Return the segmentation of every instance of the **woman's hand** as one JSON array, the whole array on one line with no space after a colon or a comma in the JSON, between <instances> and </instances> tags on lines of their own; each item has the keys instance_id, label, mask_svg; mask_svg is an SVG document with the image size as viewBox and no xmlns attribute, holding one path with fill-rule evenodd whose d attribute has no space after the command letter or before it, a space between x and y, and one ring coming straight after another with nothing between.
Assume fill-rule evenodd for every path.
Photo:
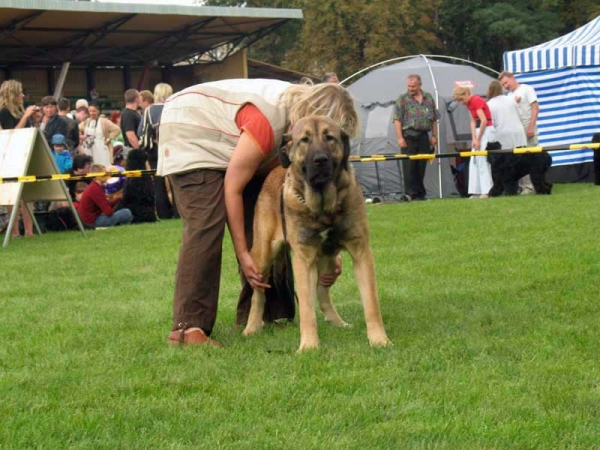
<instances>
[{"instance_id":1,"label":"woman's hand","mask_svg":"<svg viewBox=\"0 0 600 450\"><path fill-rule=\"evenodd\" d=\"M472 145L473 149L478 150L479 150L480 146L480 140L478 138L474 138L472 142Z\"/></svg>"},{"instance_id":2,"label":"woman's hand","mask_svg":"<svg viewBox=\"0 0 600 450\"><path fill-rule=\"evenodd\" d=\"M38 109L40 108L35 105L31 105L25 109L24 115L27 119L28 118L34 115L36 111L40 110Z\"/></svg>"},{"instance_id":3,"label":"woman's hand","mask_svg":"<svg viewBox=\"0 0 600 450\"><path fill-rule=\"evenodd\" d=\"M336 263L333 274L324 274L319 277L319 284L325 287L329 287L333 285L336 281L339 276L342 272L342 262L341 255L338 255L337 260L336 258Z\"/></svg>"},{"instance_id":4,"label":"woman's hand","mask_svg":"<svg viewBox=\"0 0 600 450\"><path fill-rule=\"evenodd\" d=\"M253 289L263 290L272 286L262 282L262 276L259 272L249 252L246 252L238 257L242 270L247 280Z\"/></svg>"}]
</instances>

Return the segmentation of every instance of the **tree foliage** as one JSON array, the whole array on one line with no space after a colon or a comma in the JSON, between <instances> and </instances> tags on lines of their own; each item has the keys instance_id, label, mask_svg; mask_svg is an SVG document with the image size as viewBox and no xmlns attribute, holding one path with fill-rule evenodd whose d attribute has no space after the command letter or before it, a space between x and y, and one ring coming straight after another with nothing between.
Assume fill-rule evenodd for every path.
<instances>
[{"instance_id":1,"label":"tree foliage","mask_svg":"<svg viewBox=\"0 0 600 450\"><path fill-rule=\"evenodd\" d=\"M357 0L345 2L335 0L205 0L205 5L282 8L297 8L303 11L304 21L291 21L252 46L249 51L250 57L318 76L329 71L334 71L343 78L369 65L391 58L422 53L461 57L501 70L504 51L524 48L550 40L583 25L600 14L600 4L595 0Z\"/></svg>"}]
</instances>

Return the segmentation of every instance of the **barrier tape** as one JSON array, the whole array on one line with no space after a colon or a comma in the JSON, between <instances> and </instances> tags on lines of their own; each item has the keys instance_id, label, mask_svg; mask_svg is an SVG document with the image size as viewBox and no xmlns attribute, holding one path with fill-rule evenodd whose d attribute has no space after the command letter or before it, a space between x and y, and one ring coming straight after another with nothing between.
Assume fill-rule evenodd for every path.
<instances>
[{"instance_id":1,"label":"barrier tape","mask_svg":"<svg viewBox=\"0 0 600 450\"><path fill-rule=\"evenodd\" d=\"M512 149L489 150L470 151L441 154L418 154L414 155L398 154L385 154L366 156L350 156L350 162L377 162L399 160L431 160L440 158L485 156L493 154L516 154L539 153L546 151L569 150L580 150L584 149L597 150L600 148L600 143L588 144L575 144L568 146L528 147L524 147ZM30 182L64 180L65 181L76 181L107 176L114 177L136 178L140 177L151 176L155 174L156 170L131 170L133 171L111 172L98 172L81 175L58 174L37 176L33 175L0 178L0 184L11 183L26 183Z\"/></svg>"},{"instance_id":2,"label":"barrier tape","mask_svg":"<svg viewBox=\"0 0 600 450\"><path fill-rule=\"evenodd\" d=\"M0 178L0 184L7 183L13 183L17 182L22 183L42 181L53 181L57 180L72 181L77 181L109 176L112 177L116 177L135 178L154 175L156 171L154 170L130 170L132 171L112 172L91 172L87 174L78 175L60 174L33 176L33 175L14 177L8 177Z\"/></svg>"},{"instance_id":3,"label":"barrier tape","mask_svg":"<svg viewBox=\"0 0 600 450\"><path fill-rule=\"evenodd\" d=\"M598 150L600 147L600 143L588 144L574 144L569 146L527 147L523 147L511 149L487 150L469 151L440 154L419 154L413 155L401 154L377 154L369 156L350 156L349 160L352 162L376 162L400 160L430 160L442 158L484 156L496 154L519 154L538 153L561 150L570 151L586 149L593 150Z\"/></svg>"}]
</instances>

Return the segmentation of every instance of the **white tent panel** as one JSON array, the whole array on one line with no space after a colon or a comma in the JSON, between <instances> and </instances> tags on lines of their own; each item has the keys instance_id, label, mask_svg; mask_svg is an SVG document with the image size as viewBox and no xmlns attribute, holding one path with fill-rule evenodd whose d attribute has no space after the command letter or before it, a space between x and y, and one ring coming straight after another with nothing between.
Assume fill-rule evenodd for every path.
<instances>
[{"instance_id":1,"label":"white tent panel","mask_svg":"<svg viewBox=\"0 0 600 450\"><path fill-rule=\"evenodd\" d=\"M600 15L596 19L566 35L542 44L525 49L508 52L504 53L504 69L515 73L519 73L559 69L572 67L591 66L600 66Z\"/></svg>"},{"instance_id":2,"label":"white tent panel","mask_svg":"<svg viewBox=\"0 0 600 450\"><path fill-rule=\"evenodd\" d=\"M594 133L600 131L600 67L595 68L587 68L571 69L539 73L518 74L517 78L520 83L528 84L534 87L536 91L540 108L538 123L540 145L544 146L553 145L564 145L589 142Z\"/></svg>"}]
</instances>

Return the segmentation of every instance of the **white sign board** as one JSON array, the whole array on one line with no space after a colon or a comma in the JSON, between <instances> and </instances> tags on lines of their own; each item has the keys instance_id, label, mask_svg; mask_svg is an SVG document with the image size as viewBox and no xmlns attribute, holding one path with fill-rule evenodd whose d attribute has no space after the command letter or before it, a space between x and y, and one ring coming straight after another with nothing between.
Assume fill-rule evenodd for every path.
<instances>
[{"instance_id":1,"label":"white sign board","mask_svg":"<svg viewBox=\"0 0 600 450\"><path fill-rule=\"evenodd\" d=\"M47 142L36 127L10 130L0 130L0 178L20 177L27 175L33 175L37 176L59 174L58 168ZM44 201L68 201L81 230L85 234L77 213L73 205L65 184L63 180L52 180L23 183L0 183L0 205L11 206L18 205L21 199L25 202ZM15 207L11 216L9 228L18 215L19 208ZM3 244L5 247L11 234L8 230ZM39 228L33 217L36 228Z\"/></svg>"}]
</instances>

